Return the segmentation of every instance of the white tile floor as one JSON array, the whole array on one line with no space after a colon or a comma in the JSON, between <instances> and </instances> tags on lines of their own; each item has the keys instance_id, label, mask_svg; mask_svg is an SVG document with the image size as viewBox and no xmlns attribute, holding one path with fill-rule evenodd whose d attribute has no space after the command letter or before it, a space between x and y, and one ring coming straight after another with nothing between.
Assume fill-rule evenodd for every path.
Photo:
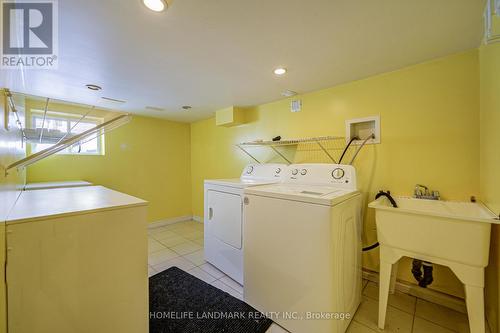
<instances>
[{"instance_id":1,"label":"white tile floor","mask_svg":"<svg viewBox=\"0 0 500 333\"><path fill-rule=\"evenodd\" d=\"M204 260L203 245L203 225L194 221L187 221L149 230L149 272L150 276L174 266L180 268L206 282L230 294L239 299L243 299L243 287L210 264ZM390 296L385 329L383 332L412 333L469 333L467 315L402 293L397 292ZM375 283L364 281L363 300L349 328L347 333L365 333L382 332L377 329L378 311L378 287ZM281 333L288 332L274 324L266 333Z\"/></svg>"},{"instance_id":2,"label":"white tile floor","mask_svg":"<svg viewBox=\"0 0 500 333\"><path fill-rule=\"evenodd\" d=\"M204 260L203 245L203 225L194 221L187 221L149 230L149 272L150 276L174 266L180 268L204 281L213 285L220 289L225 291L238 298L243 299L243 290L241 286Z\"/></svg>"}]
</instances>

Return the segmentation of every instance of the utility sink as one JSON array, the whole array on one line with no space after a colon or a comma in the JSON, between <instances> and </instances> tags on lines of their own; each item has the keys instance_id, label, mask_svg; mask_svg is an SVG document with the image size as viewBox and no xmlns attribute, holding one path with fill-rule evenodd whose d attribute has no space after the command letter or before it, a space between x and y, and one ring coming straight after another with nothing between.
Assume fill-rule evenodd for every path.
<instances>
[{"instance_id":1,"label":"utility sink","mask_svg":"<svg viewBox=\"0 0 500 333\"><path fill-rule=\"evenodd\" d=\"M376 217L378 240L380 244L417 252L427 256L437 257L479 267L486 267L488 263L491 224L500 222L482 203L429 200L401 197L394 197L399 208L394 208L386 198L383 197L369 204L369 207L376 209Z\"/></svg>"},{"instance_id":2,"label":"utility sink","mask_svg":"<svg viewBox=\"0 0 500 333\"><path fill-rule=\"evenodd\" d=\"M484 316L484 269L488 264L491 228L491 224L500 224L498 218L481 203L443 201L419 199L404 197L393 197L398 207L393 207L387 198L382 197L368 205L376 211L376 220L378 240L380 244L380 273L379 328L384 329L388 293L394 290L395 278L399 259L404 256L448 266L464 284L471 333L485 333Z\"/></svg>"}]
</instances>

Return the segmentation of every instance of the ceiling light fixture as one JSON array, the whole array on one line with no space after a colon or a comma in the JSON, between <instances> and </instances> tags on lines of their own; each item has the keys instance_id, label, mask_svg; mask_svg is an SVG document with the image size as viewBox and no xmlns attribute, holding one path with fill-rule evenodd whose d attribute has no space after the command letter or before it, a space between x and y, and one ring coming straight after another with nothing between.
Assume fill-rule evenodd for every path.
<instances>
[{"instance_id":1,"label":"ceiling light fixture","mask_svg":"<svg viewBox=\"0 0 500 333\"><path fill-rule=\"evenodd\" d=\"M287 69L285 68L277 68L274 70L274 74L280 76L281 76L287 73Z\"/></svg>"},{"instance_id":2,"label":"ceiling light fixture","mask_svg":"<svg viewBox=\"0 0 500 333\"><path fill-rule=\"evenodd\" d=\"M87 84L86 87L91 90L96 91L102 90L102 87L99 86L94 84Z\"/></svg>"},{"instance_id":3,"label":"ceiling light fixture","mask_svg":"<svg viewBox=\"0 0 500 333\"><path fill-rule=\"evenodd\" d=\"M168 6L166 1L162 0L142 0L142 3L149 9L156 12L163 12Z\"/></svg>"}]
</instances>

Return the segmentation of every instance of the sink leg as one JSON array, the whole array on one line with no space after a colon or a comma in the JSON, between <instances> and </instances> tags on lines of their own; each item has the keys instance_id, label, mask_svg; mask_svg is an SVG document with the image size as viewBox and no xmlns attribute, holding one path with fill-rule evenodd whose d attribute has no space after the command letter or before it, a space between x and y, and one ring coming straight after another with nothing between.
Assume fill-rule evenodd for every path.
<instances>
[{"instance_id":1,"label":"sink leg","mask_svg":"<svg viewBox=\"0 0 500 333\"><path fill-rule=\"evenodd\" d=\"M384 329L385 325L386 314L388 299L391 280L391 276L392 264L381 260L380 263L380 270L379 293L379 311L378 326L380 329Z\"/></svg>"},{"instance_id":2,"label":"sink leg","mask_svg":"<svg viewBox=\"0 0 500 333\"><path fill-rule=\"evenodd\" d=\"M484 288L470 285L465 285L466 298L466 302L469 321L470 329L470 333L485 333L485 324L484 301Z\"/></svg>"},{"instance_id":3,"label":"sink leg","mask_svg":"<svg viewBox=\"0 0 500 333\"><path fill-rule=\"evenodd\" d=\"M391 277L390 284L390 290L389 288L390 294L394 294L395 292L396 282L398 271L398 266L399 260L392 265Z\"/></svg>"}]
</instances>

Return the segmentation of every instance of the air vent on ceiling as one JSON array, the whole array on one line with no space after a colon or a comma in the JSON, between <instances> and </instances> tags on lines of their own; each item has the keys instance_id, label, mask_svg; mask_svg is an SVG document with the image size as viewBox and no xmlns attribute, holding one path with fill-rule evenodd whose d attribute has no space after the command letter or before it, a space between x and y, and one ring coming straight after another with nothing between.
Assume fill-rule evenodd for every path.
<instances>
[{"instance_id":1,"label":"air vent on ceiling","mask_svg":"<svg viewBox=\"0 0 500 333\"><path fill-rule=\"evenodd\" d=\"M285 97L291 97L297 95L297 92L290 90L286 90L282 92L281 95Z\"/></svg>"},{"instance_id":2,"label":"air vent on ceiling","mask_svg":"<svg viewBox=\"0 0 500 333\"><path fill-rule=\"evenodd\" d=\"M108 102L119 104L123 104L127 102L126 101L112 98L106 97L100 97L104 100Z\"/></svg>"},{"instance_id":3,"label":"air vent on ceiling","mask_svg":"<svg viewBox=\"0 0 500 333\"><path fill-rule=\"evenodd\" d=\"M146 106L147 111L148 110L155 111L165 111L165 109L163 108L151 106Z\"/></svg>"}]
</instances>

